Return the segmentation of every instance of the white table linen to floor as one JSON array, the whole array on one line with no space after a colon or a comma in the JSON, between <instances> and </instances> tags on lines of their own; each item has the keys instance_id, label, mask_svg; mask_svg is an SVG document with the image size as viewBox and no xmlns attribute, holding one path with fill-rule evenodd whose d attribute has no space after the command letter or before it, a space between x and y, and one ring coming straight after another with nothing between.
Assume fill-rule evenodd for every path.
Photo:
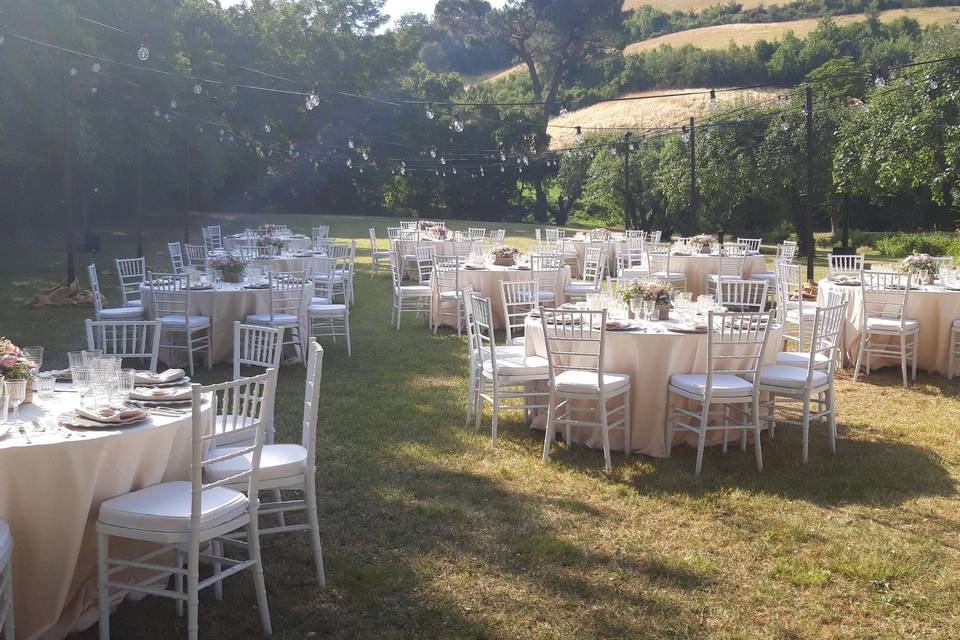
<instances>
[{"instance_id":1,"label":"white table linen to floor","mask_svg":"<svg viewBox=\"0 0 960 640\"><path fill-rule=\"evenodd\" d=\"M504 309L500 281L529 281L535 279L532 270L492 265L480 269L462 269L460 276L460 288L471 287L474 293L490 298L493 317L494 327L499 329L506 327L506 314ZM570 268L565 266L561 269L558 288L560 293L556 304L564 304L563 288L570 283ZM455 308L452 303L443 302L445 314L449 310L454 316L443 316L443 324L450 326L455 325ZM432 302L432 314L435 322L439 321L439 303L435 287ZM433 276L431 276L431 287L434 287Z\"/></svg>"},{"instance_id":2,"label":"white table linen to floor","mask_svg":"<svg viewBox=\"0 0 960 640\"><path fill-rule=\"evenodd\" d=\"M665 421L668 397L667 390L671 376L677 374L706 373L707 365L708 337L706 333L694 334L672 332L667 329L677 323L675 319L665 322L641 323L649 330L606 331L603 368L605 372L631 375L631 452L657 457L666 457ZM540 318L528 318L525 323L525 346L527 355L547 356ZM602 448L601 432L597 429L574 429L572 435L574 440L593 448ZM779 326L771 327L763 364L774 364L782 332ZM672 444L684 443L696 446L696 434L675 432ZM610 444L612 449L622 451L624 445L622 431L610 431ZM722 434L717 431L708 433L708 443L713 444L720 442ZM535 427L544 428L545 422L542 414L534 422ZM739 440L739 434L730 431L730 439Z\"/></svg>"},{"instance_id":3,"label":"white table linen to floor","mask_svg":"<svg viewBox=\"0 0 960 640\"><path fill-rule=\"evenodd\" d=\"M218 289L191 290L189 315L205 316L211 318L212 326L212 351L214 363L225 361L233 361L233 321L245 321L246 316L256 314L265 314L270 312L270 291L266 289L247 289L241 284L221 283ZM300 315L300 334L303 339L310 335L306 307L314 293L314 286L312 282L308 282L305 287L304 298ZM146 318L150 320L155 319L153 298L148 285L141 285L141 292ZM186 351L172 352L161 349L161 360L170 365L186 362ZM195 355L197 365L204 362L204 352Z\"/></svg>"},{"instance_id":4,"label":"white table linen to floor","mask_svg":"<svg viewBox=\"0 0 960 640\"><path fill-rule=\"evenodd\" d=\"M951 328L954 321L960 318L960 291L947 290L939 285L929 285L910 291L904 314L904 318L920 321L917 356L918 368L934 373L946 374L948 370ZM846 295L848 302L843 334L844 352L849 364L853 365L856 361L862 326L862 292L860 286L839 285L825 278L818 283L818 304L824 305L831 292L838 291ZM872 356L871 368L900 365L899 359Z\"/></svg>"},{"instance_id":5,"label":"white table linen to floor","mask_svg":"<svg viewBox=\"0 0 960 640\"><path fill-rule=\"evenodd\" d=\"M57 416L76 407L80 396L71 392L57 392L52 399L40 399L19 409L32 444L13 431L0 439L0 517L9 523L15 541L13 555L16 629L18 640L60 640L70 633L89 627L97 621L96 548L95 522L101 501L165 481L189 479L191 414L175 417L155 415L136 425L96 430L66 431L50 429ZM39 418L47 427L46 432L34 432L29 420Z\"/></svg>"},{"instance_id":6,"label":"white table linen to floor","mask_svg":"<svg viewBox=\"0 0 960 640\"><path fill-rule=\"evenodd\" d=\"M286 249L289 251L295 251L306 250L312 248L312 239L304 235L294 235L287 238ZM224 236L223 241L224 249L229 250L244 246L248 246L249 240L241 234L239 235Z\"/></svg>"},{"instance_id":7,"label":"white table linen to floor","mask_svg":"<svg viewBox=\"0 0 960 640\"><path fill-rule=\"evenodd\" d=\"M718 268L718 259L717 255L699 254L682 255L676 254L670 257L670 271L686 274L687 280L687 286L686 290L693 293L694 297L705 293L706 278L708 274L716 273ZM744 279L749 279L753 273L757 273L767 271L766 261L762 255L755 254L747 256L744 265L742 275Z\"/></svg>"}]
</instances>

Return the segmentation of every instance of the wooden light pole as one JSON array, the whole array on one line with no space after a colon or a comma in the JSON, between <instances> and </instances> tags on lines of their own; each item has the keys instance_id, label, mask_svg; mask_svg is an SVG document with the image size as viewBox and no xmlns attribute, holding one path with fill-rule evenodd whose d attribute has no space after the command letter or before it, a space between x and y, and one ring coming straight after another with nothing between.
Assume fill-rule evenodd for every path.
<instances>
[{"instance_id":1,"label":"wooden light pole","mask_svg":"<svg viewBox=\"0 0 960 640\"><path fill-rule=\"evenodd\" d=\"M814 180L813 176L814 166L814 145L812 88L808 86L805 90L806 145L806 168L805 233L807 248L807 280L812 283L814 279L814 268L815 248L813 224L814 196Z\"/></svg>"}]
</instances>

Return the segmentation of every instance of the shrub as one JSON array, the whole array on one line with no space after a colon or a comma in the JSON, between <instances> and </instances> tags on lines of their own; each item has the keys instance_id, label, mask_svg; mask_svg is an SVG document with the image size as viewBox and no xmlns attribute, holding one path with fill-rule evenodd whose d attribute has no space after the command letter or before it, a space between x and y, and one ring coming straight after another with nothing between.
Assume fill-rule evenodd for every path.
<instances>
[{"instance_id":1,"label":"shrub","mask_svg":"<svg viewBox=\"0 0 960 640\"><path fill-rule=\"evenodd\" d=\"M949 255L960 256L960 235L931 232L925 233L907 233L899 232L880 238L873 243L875 247L882 255L898 258L902 258L912 254L925 253L936 256Z\"/></svg>"}]
</instances>

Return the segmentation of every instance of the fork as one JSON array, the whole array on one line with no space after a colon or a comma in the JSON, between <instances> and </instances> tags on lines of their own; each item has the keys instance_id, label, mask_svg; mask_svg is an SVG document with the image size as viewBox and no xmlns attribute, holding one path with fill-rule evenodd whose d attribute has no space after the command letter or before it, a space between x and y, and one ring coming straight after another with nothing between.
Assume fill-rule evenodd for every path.
<instances>
[{"instance_id":1,"label":"fork","mask_svg":"<svg viewBox=\"0 0 960 640\"><path fill-rule=\"evenodd\" d=\"M32 424L36 432L45 432L46 429L39 420L35 418L36 419L31 420L31 424Z\"/></svg>"},{"instance_id":2,"label":"fork","mask_svg":"<svg viewBox=\"0 0 960 640\"><path fill-rule=\"evenodd\" d=\"M21 436L25 438L27 445L32 444L32 442L26 430L22 424L18 428L18 432L19 432Z\"/></svg>"}]
</instances>

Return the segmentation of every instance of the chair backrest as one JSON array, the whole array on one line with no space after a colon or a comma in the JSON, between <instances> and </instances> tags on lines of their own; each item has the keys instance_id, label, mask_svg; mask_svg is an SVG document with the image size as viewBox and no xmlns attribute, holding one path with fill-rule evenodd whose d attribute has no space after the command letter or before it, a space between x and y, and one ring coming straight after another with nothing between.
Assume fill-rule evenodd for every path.
<instances>
[{"instance_id":1,"label":"chair backrest","mask_svg":"<svg viewBox=\"0 0 960 640\"><path fill-rule=\"evenodd\" d=\"M738 311L761 312L765 311L768 297L768 282L764 280L725 279L718 282L717 289L717 303L731 311Z\"/></svg>"},{"instance_id":2,"label":"chair backrest","mask_svg":"<svg viewBox=\"0 0 960 640\"><path fill-rule=\"evenodd\" d=\"M529 312L539 308L539 285L536 280L518 281L500 280L501 294L505 317L506 340L507 344L511 344L514 338L523 334L526 316Z\"/></svg>"},{"instance_id":3,"label":"chair backrest","mask_svg":"<svg viewBox=\"0 0 960 640\"><path fill-rule=\"evenodd\" d=\"M945 256L932 256L931 259L937 266L939 268L946 266L952 266L954 263L954 257L949 255Z\"/></svg>"},{"instance_id":4,"label":"chair backrest","mask_svg":"<svg viewBox=\"0 0 960 640\"><path fill-rule=\"evenodd\" d=\"M662 232L661 230L650 231L647 235L647 240L653 243L657 243L661 242Z\"/></svg>"},{"instance_id":5,"label":"chair backrest","mask_svg":"<svg viewBox=\"0 0 960 640\"><path fill-rule=\"evenodd\" d=\"M719 255L731 257L745 257L747 254L747 247L739 242L724 242L720 247Z\"/></svg>"},{"instance_id":6,"label":"chair backrest","mask_svg":"<svg viewBox=\"0 0 960 640\"><path fill-rule=\"evenodd\" d=\"M590 230L589 236L591 242L606 242L610 240L610 232L608 229L600 227L601 228L595 228Z\"/></svg>"},{"instance_id":7,"label":"chair backrest","mask_svg":"<svg viewBox=\"0 0 960 640\"><path fill-rule=\"evenodd\" d=\"M714 374L734 374L754 384L754 393L758 392L758 378L757 373L761 363L772 318L772 313L748 313L736 312L716 313L712 311L708 313L708 352L706 392L711 393Z\"/></svg>"},{"instance_id":8,"label":"chair backrest","mask_svg":"<svg viewBox=\"0 0 960 640\"><path fill-rule=\"evenodd\" d=\"M785 240L782 244L778 245L778 257L784 259L792 261L795 257L798 249L798 244L794 241Z\"/></svg>"},{"instance_id":9,"label":"chair backrest","mask_svg":"<svg viewBox=\"0 0 960 640\"><path fill-rule=\"evenodd\" d=\"M584 280L591 282L598 289L605 273L607 262L607 250L605 245L602 246L588 246L585 252L583 276Z\"/></svg>"},{"instance_id":10,"label":"chair backrest","mask_svg":"<svg viewBox=\"0 0 960 640\"><path fill-rule=\"evenodd\" d=\"M503 244L505 237L505 229L499 229L491 232L490 237L492 241L494 246L499 247Z\"/></svg>"},{"instance_id":11,"label":"chair backrest","mask_svg":"<svg viewBox=\"0 0 960 640\"><path fill-rule=\"evenodd\" d=\"M489 361L492 374L497 376L496 343L493 322L491 302L489 298L478 295L470 289L465 289L463 292L466 298L470 299L470 312L473 322L472 337L478 358L477 366L481 367Z\"/></svg>"},{"instance_id":12,"label":"chair backrest","mask_svg":"<svg viewBox=\"0 0 960 640\"><path fill-rule=\"evenodd\" d=\"M239 379L241 366L246 365L279 369L282 353L282 339L283 333L280 329L259 325L244 324L239 321L234 321L233 338L233 379Z\"/></svg>"},{"instance_id":13,"label":"chair backrest","mask_svg":"<svg viewBox=\"0 0 960 640\"><path fill-rule=\"evenodd\" d=\"M321 298L325 298L333 304L336 279L331 275L336 273L338 261L336 258L324 256L314 256L311 261L311 269L310 276L313 281L315 286L315 296Z\"/></svg>"},{"instance_id":14,"label":"chair backrest","mask_svg":"<svg viewBox=\"0 0 960 640\"><path fill-rule=\"evenodd\" d=\"M811 335L810 359L808 365L808 381L814 369L824 370L818 361L817 355L823 355L823 361L828 362L826 372L832 376L837 359L837 352L840 347L840 338L847 305L846 300L836 304L829 304L825 307L817 308Z\"/></svg>"},{"instance_id":15,"label":"chair backrest","mask_svg":"<svg viewBox=\"0 0 960 640\"><path fill-rule=\"evenodd\" d=\"M183 244L186 254L186 263L190 266L199 266L203 268L207 268L207 248L203 245Z\"/></svg>"},{"instance_id":16,"label":"chair backrest","mask_svg":"<svg viewBox=\"0 0 960 640\"><path fill-rule=\"evenodd\" d=\"M424 244L416 247L415 251L419 280L421 283L429 281L433 271L434 263L434 258L436 254L436 249L434 244Z\"/></svg>"},{"instance_id":17,"label":"chair backrest","mask_svg":"<svg viewBox=\"0 0 960 640\"><path fill-rule=\"evenodd\" d=\"M172 270L173 273L178 274L183 273L184 269L184 262L180 242L172 242L168 244L168 252L170 257Z\"/></svg>"},{"instance_id":18,"label":"chair backrest","mask_svg":"<svg viewBox=\"0 0 960 640\"><path fill-rule=\"evenodd\" d=\"M466 260L465 257L457 255L435 255L433 265L433 275L437 290L439 293L454 291L460 291L460 287L461 271Z\"/></svg>"},{"instance_id":19,"label":"chair backrest","mask_svg":"<svg viewBox=\"0 0 960 640\"><path fill-rule=\"evenodd\" d=\"M311 337L307 347L307 371L305 385L302 426L302 435L301 444L307 451L306 461L308 474L314 473L316 468L316 440L318 424L319 395L322 373L322 369L324 350L314 337Z\"/></svg>"},{"instance_id":20,"label":"chair backrest","mask_svg":"<svg viewBox=\"0 0 960 640\"><path fill-rule=\"evenodd\" d=\"M464 322L467 333L468 361L472 371L477 365L477 361L481 345L476 331L473 298L474 293L472 288L465 288L461 292L464 302Z\"/></svg>"},{"instance_id":21,"label":"chair backrest","mask_svg":"<svg viewBox=\"0 0 960 640\"><path fill-rule=\"evenodd\" d=\"M400 221L400 229L409 230L417 230L418 221L413 220L411 221Z\"/></svg>"},{"instance_id":22,"label":"chair backrest","mask_svg":"<svg viewBox=\"0 0 960 640\"><path fill-rule=\"evenodd\" d=\"M486 238L487 232L487 228L468 228L468 238L472 241L476 242L478 241L482 241Z\"/></svg>"},{"instance_id":23,"label":"chair backrest","mask_svg":"<svg viewBox=\"0 0 960 640\"><path fill-rule=\"evenodd\" d=\"M534 279L539 283L541 291L551 291L556 294L560 281L560 271L563 266L563 257L558 254L536 254L530 256L530 266Z\"/></svg>"},{"instance_id":24,"label":"chair backrest","mask_svg":"<svg viewBox=\"0 0 960 640\"><path fill-rule=\"evenodd\" d=\"M815 304L817 303L804 301L801 277L800 266L786 261L775 261L775 272L777 312L778 321L784 323L787 310L798 309L798 318L803 318L802 308L804 304Z\"/></svg>"},{"instance_id":25,"label":"chair backrest","mask_svg":"<svg viewBox=\"0 0 960 640\"><path fill-rule=\"evenodd\" d=\"M628 237L621 242L617 243L616 248L617 271L618 275L626 269L643 269L645 264L644 251L645 240L641 237Z\"/></svg>"},{"instance_id":26,"label":"chair backrest","mask_svg":"<svg viewBox=\"0 0 960 640\"><path fill-rule=\"evenodd\" d=\"M902 329L904 317L904 310L908 301L912 276L908 273L886 272L868 270L863 272L861 280L862 302L862 317L866 325L866 318L880 318L899 322Z\"/></svg>"},{"instance_id":27,"label":"chair backrest","mask_svg":"<svg viewBox=\"0 0 960 640\"><path fill-rule=\"evenodd\" d=\"M320 239L328 238L330 229L329 225L320 225L312 227L312 241L315 242Z\"/></svg>"},{"instance_id":28,"label":"chair backrest","mask_svg":"<svg viewBox=\"0 0 960 640\"><path fill-rule=\"evenodd\" d=\"M372 227L368 229L370 245L371 254L372 254L378 251L377 244L377 240L375 228Z\"/></svg>"},{"instance_id":29,"label":"chair backrest","mask_svg":"<svg viewBox=\"0 0 960 640\"><path fill-rule=\"evenodd\" d=\"M148 271L147 278L154 303L154 316L160 319L172 315L188 315L189 308L190 290L189 276L185 274L161 273Z\"/></svg>"},{"instance_id":30,"label":"chair backrest","mask_svg":"<svg viewBox=\"0 0 960 640\"><path fill-rule=\"evenodd\" d=\"M603 364L607 311L541 309L541 322L546 348L551 387L555 385L556 377L566 371L582 371L596 376L598 390L602 387Z\"/></svg>"},{"instance_id":31,"label":"chair backrest","mask_svg":"<svg viewBox=\"0 0 960 640\"><path fill-rule=\"evenodd\" d=\"M221 229L218 225L202 227L202 234L204 242L204 245L208 251L218 250L222 250L223 248Z\"/></svg>"},{"instance_id":32,"label":"chair backrest","mask_svg":"<svg viewBox=\"0 0 960 640\"><path fill-rule=\"evenodd\" d=\"M762 242L762 238L743 238L737 237L737 243L745 248L747 252L751 252L758 253L760 250L760 246Z\"/></svg>"},{"instance_id":33,"label":"chair backrest","mask_svg":"<svg viewBox=\"0 0 960 640\"><path fill-rule=\"evenodd\" d=\"M87 270L96 314L99 314L103 308L103 301L99 286L98 278L95 264L89 264Z\"/></svg>"},{"instance_id":34,"label":"chair backrest","mask_svg":"<svg viewBox=\"0 0 960 640\"><path fill-rule=\"evenodd\" d=\"M145 260L143 257L135 258L115 259L115 266L119 280L124 304L125 306L128 302L140 300L141 294L140 286L145 282Z\"/></svg>"},{"instance_id":35,"label":"chair backrest","mask_svg":"<svg viewBox=\"0 0 960 640\"><path fill-rule=\"evenodd\" d=\"M628 239L636 239L645 240L647 235L646 231L633 229L629 229L625 231L625 237Z\"/></svg>"},{"instance_id":36,"label":"chair backrest","mask_svg":"<svg viewBox=\"0 0 960 640\"><path fill-rule=\"evenodd\" d=\"M401 227L387 227L388 239L392 240L399 239L400 235Z\"/></svg>"},{"instance_id":37,"label":"chair backrest","mask_svg":"<svg viewBox=\"0 0 960 640\"><path fill-rule=\"evenodd\" d=\"M290 272L271 272L269 276L270 292L270 310L271 321L280 314L300 316L306 283L305 271L292 271Z\"/></svg>"},{"instance_id":38,"label":"chair backrest","mask_svg":"<svg viewBox=\"0 0 960 640\"><path fill-rule=\"evenodd\" d=\"M828 255L829 275L844 275L859 274L864 268L864 254L844 255L836 255L832 253Z\"/></svg>"},{"instance_id":39,"label":"chair backrest","mask_svg":"<svg viewBox=\"0 0 960 640\"><path fill-rule=\"evenodd\" d=\"M149 360L149 370L155 373L159 354L161 327L160 321L97 321L86 319L85 324L87 350L101 350L104 355L112 355Z\"/></svg>"},{"instance_id":40,"label":"chair backrest","mask_svg":"<svg viewBox=\"0 0 960 640\"><path fill-rule=\"evenodd\" d=\"M670 269L671 247L670 243L662 243L658 241L650 241L646 243L647 261L650 273L661 273L670 274Z\"/></svg>"},{"instance_id":41,"label":"chair backrest","mask_svg":"<svg viewBox=\"0 0 960 640\"><path fill-rule=\"evenodd\" d=\"M446 254L454 256L465 257L469 257L474 249L475 243L469 240L457 241L456 240L447 244Z\"/></svg>"},{"instance_id":42,"label":"chair backrest","mask_svg":"<svg viewBox=\"0 0 960 640\"><path fill-rule=\"evenodd\" d=\"M563 238L563 236L560 229L556 228L544 228L543 231L543 239L549 242L555 242Z\"/></svg>"},{"instance_id":43,"label":"chair backrest","mask_svg":"<svg viewBox=\"0 0 960 640\"><path fill-rule=\"evenodd\" d=\"M219 486L247 483L248 507L251 518L256 518L259 502L256 498L258 494L258 478L262 448L265 440L267 422L273 414L276 390L277 370L272 368L263 374L208 386L192 384L191 497L191 531L196 535L201 531L202 497L204 492ZM250 466L240 465L237 474L211 482L204 482L203 470L212 464L250 455ZM213 456L206 455L221 436L236 444L228 452Z\"/></svg>"},{"instance_id":44,"label":"chair backrest","mask_svg":"<svg viewBox=\"0 0 960 640\"><path fill-rule=\"evenodd\" d=\"M732 255L724 251L717 258L717 274L722 278L742 278L743 271L746 259L745 255L741 253Z\"/></svg>"}]
</instances>

